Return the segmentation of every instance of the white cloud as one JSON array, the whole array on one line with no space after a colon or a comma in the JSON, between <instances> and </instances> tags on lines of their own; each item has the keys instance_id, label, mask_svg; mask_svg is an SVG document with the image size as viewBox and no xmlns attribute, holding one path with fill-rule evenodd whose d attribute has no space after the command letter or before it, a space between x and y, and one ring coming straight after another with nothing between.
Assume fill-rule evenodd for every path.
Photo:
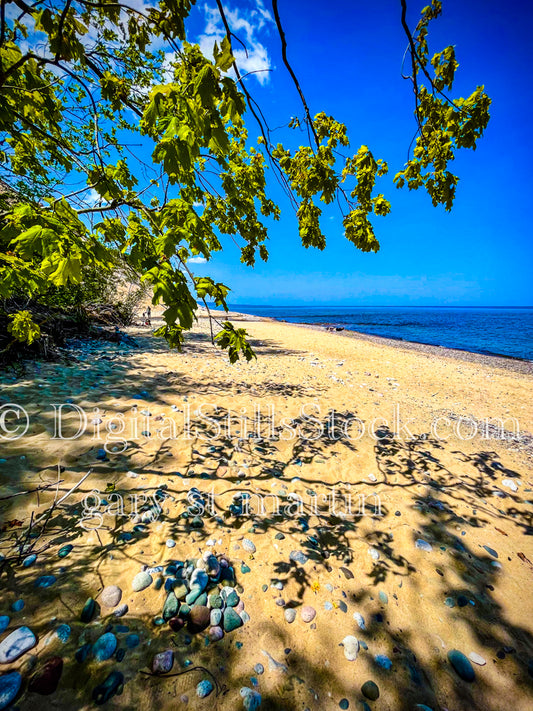
<instances>
[{"instance_id":1,"label":"white cloud","mask_svg":"<svg viewBox=\"0 0 533 711\"><path fill-rule=\"evenodd\" d=\"M247 46L245 50L237 40L233 39L233 52L242 76L253 71L256 79L263 85L269 82L269 72L272 67L267 48L258 40L258 33L266 31L273 22L271 15L260 0L256 0L251 8L246 9L240 8L231 9L224 7L225 14L232 32ZM206 17L206 26L203 33L198 37L198 43L204 56L213 59L214 42L220 44L225 34L223 24L217 9L204 5L203 9Z\"/></svg>"},{"instance_id":2,"label":"white cloud","mask_svg":"<svg viewBox=\"0 0 533 711\"><path fill-rule=\"evenodd\" d=\"M191 257L188 261L189 264L203 264L207 262L207 259L203 257L200 256Z\"/></svg>"}]
</instances>

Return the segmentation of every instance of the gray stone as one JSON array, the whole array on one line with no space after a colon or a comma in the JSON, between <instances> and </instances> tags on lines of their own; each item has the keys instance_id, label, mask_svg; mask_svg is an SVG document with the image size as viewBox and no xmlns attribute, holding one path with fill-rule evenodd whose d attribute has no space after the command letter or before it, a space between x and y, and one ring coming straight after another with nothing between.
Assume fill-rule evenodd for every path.
<instances>
[{"instance_id":1,"label":"gray stone","mask_svg":"<svg viewBox=\"0 0 533 711\"><path fill-rule=\"evenodd\" d=\"M122 592L121 588L115 585L111 585L104 588L101 594L100 599L101 604L107 607L116 607L120 603L122 596Z\"/></svg>"},{"instance_id":2,"label":"gray stone","mask_svg":"<svg viewBox=\"0 0 533 711\"><path fill-rule=\"evenodd\" d=\"M16 629L7 636L0 644L0 663L5 664L13 662L25 653L34 647L37 643L37 639L31 630L26 625Z\"/></svg>"},{"instance_id":3,"label":"gray stone","mask_svg":"<svg viewBox=\"0 0 533 711\"><path fill-rule=\"evenodd\" d=\"M133 591L138 592L142 591L148 587L152 584L153 580L150 574L144 571L137 574L134 578L132 583L132 587Z\"/></svg>"}]
</instances>

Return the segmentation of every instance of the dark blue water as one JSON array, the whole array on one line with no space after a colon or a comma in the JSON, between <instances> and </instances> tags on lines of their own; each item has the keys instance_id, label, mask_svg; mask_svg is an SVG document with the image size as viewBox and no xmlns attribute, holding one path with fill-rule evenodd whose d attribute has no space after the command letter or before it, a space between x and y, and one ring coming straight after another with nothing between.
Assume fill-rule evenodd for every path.
<instances>
[{"instance_id":1,"label":"dark blue water","mask_svg":"<svg viewBox=\"0 0 533 711\"><path fill-rule=\"evenodd\" d=\"M255 315L267 316L295 323L330 325L369 334L482 353L487 353L529 360L533 360L533 308L495 308L375 307L337 307L319 306L307 307L231 305L232 310Z\"/></svg>"}]
</instances>

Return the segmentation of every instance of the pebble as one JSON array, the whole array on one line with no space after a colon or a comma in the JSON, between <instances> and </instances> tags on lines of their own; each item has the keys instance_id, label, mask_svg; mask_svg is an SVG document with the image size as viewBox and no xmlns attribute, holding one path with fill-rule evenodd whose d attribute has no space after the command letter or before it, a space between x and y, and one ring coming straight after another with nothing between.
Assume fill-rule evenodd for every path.
<instances>
[{"instance_id":1,"label":"pebble","mask_svg":"<svg viewBox=\"0 0 533 711\"><path fill-rule=\"evenodd\" d=\"M207 679L205 679L198 683L196 689L196 693L199 698L204 698L208 696L212 693L213 689L213 685L211 681Z\"/></svg>"},{"instance_id":2,"label":"pebble","mask_svg":"<svg viewBox=\"0 0 533 711\"><path fill-rule=\"evenodd\" d=\"M26 557L23 561L23 563L22 563L24 567L29 567L34 564L38 556L35 554L31 554Z\"/></svg>"},{"instance_id":3,"label":"pebble","mask_svg":"<svg viewBox=\"0 0 533 711\"><path fill-rule=\"evenodd\" d=\"M353 614L353 618L357 623L359 627L362 631L366 629L364 617L359 613L358 612L354 612Z\"/></svg>"},{"instance_id":4,"label":"pebble","mask_svg":"<svg viewBox=\"0 0 533 711\"><path fill-rule=\"evenodd\" d=\"M118 642L116 637L113 633L107 632L100 636L94 644L92 650L92 652L97 661L104 661L112 657L117 647Z\"/></svg>"},{"instance_id":5,"label":"pebble","mask_svg":"<svg viewBox=\"0 0 533 711\"><path fill-rule=\"evenodd\" d=\"M100 598L102 604L107 607L116 607L120 603L122 596L122 592L121 588L115 585L106 586L102 592Z\"/></svg>"},{"instance_id":6,"label":"pebble","mask_svg":"<svg viewBox=\"0 0 533 711\"><path fill-rule=\"evenodd\" d=\"M63 668L63 661L61 657L51 657L32 678L29 684L29 691L44 695L49 695L55 692L62 674Z\"/></svg>"},{"instance_id":7,"label":"pebble","mask_svg":"<svg viewBox=\"0 0 533 711\"><path fill-rule=\"evenodd\" d=\"M312 606L304 605L301 610L301 616L302 620L306 623L310 623L314 619L316 615L316 610Z\"/></svg>"},{"instance_id":8,"label":"pebble","mask_svg":"<svg viewBox=\"0 0 533 711\"><path fill-rule=\"evenodd\" d=\"M129 609L128 605L124 603L116 608L113 612L113 615L118 618L123 616L127 613Z\"/></svg>"},{"instance_id":9,"label":"pebble","mask_svg":"<svg viewBox=\"0 0 533 711\"><path fill-rule=\"evenodd\" d=\"M174 661L174 654L172 650L166 650L166 651L158 653L153 657L151 668L154 674L164 674L169 672L172 668Z\"/></svg>"},{"instance_id":10,"label":"pebble","mask_svg":"<svg viewBox=\"0 0 533 711\"><path fill-rule=\"evenodd\" d=\"M190 579L190 583L191 589L194 587L199 589L200 593L204 591L209 581L209 577L205 571L197 568L193 572Z\"/></svg>"},{"instance_id":11,"label":"pebble","mask_svg":"<svg viewBox=\"0 0 533 711\"><path fill-rule=\"evenodd\" d=\"M291 560L302 565L304 565L308 560L308 558L303 552L294 550L296 551L291 551L290 555L289 556L290 560Z\"/></svg>"},{"instance_id":12,"label":"pebble","mask_svg":"<svg viewBox=\"0 0 533 711\"><path fill-rule=\"evenodd\" d=\"M219 609L214 608L216 609L211 609L210 616L210 622L211 626L218 626L220 623L222 619L222 611Z\"/></svg>"},{"instance_id":13,"label":"pebble","mask_svg":"<svg viewBox=\"0 0 533 711\"><path fill-rule=\"evenodd\" d=\"M464 654L457 650L451 650L448 654L448 659L457 674L464 680L468 682L473 682L475 679L475 672L469 660Z\"/></svg>"},{"instance_id":14,"label":"pebble","mask_svg":"<svg viewBox=\"0 0 533 711\"><path fill-rule=\"evenodd\" d=\"M286 608L284 611L284 616L286 621L290 624L294 622L296 618L296 610L293 608Z\"/></svg>"},{"instance_id":15,"label":"pebble","mask_svg":"<svg viewBox=\"0 0 533 711\"><path fill-rule=\"evenodd\" d=\"M361 690L364 696L370 700L374 701L378 699L380 694L379 688L375 682L371 681L367 681L362 685Z\"/></svg>"},{"instance_id":16,"label":"pebble","mask_svg":"<svg viewBox=\"0 0 533 711\"><path fill-rule=\"evenodd\" d=\"M387 655L380 654L375 656L375 661L378 666L382 668L387 670L391 669L392 665L392 661L390 659Z\"/></svg>"},{"instance_id":17,"label":"pebble","mask_svg":"<svg viewBox=\"0 0 533 711\"><path fill-rule=\"evenodd\" d=\"M240 694L243 700L243 706L246 711L256 711L261 707L262 698L260 694L256 691L248 687L241 687Z\"/></svg>"},{"instance_id":18,"label":"pebble","mask_svg":"<svg viewBox=\"0 0 533 711\"><path fill-rule=\"evenodd\" d=\"M44 575L37 578L34 583L35 587L42 588L46 588L50 587L56 583L57 579L54 575Z\"/></svg>"},{"instance_id":19,"label":"pebble","mask_svg":"<svg viewBox=\"0 0 533 711\"><path fill-rule=\"evenodd\" d=\"M92 697L97 705L102 705L104 704L117 693L121 693L124 682L124 677L122 673L117 671L112 671L106 678L103 683L97 686L93 691Z\"/></svg>"},{"instance_id":20,"label":"pebble","mask_svg":"<svg viewBox=\"0 0 533 711\"><path fill-rule=\"evenodd\" d=\"M256 547L254 543L249 539L245 537L242 541L242 545L245 550L251 553L255 553L256 551Z\"/></svg>"},{"instance_id":21,"label":"pebble","mask_svg":"<svg viewBox=\"0 0 533 711\"><path fill-rule=\"evenodd\" d=\"M506 479L502 480L502 485L505 487L510 489L511 491L516 492L518 491L518 487L516 483L513 480L509 479Z\"/></svg>"},{"instance_id":22,"label":"pebble","mask_svg":"<svg viewBox=\"0 0 533 711\"><path fill-rule=\"evenodd\" d=\"M162 616L165 621L167 621L176 616L178 612L180 604L176 596L173 591L169 592L163 607Z\"/></svg>"},{"instance_id":23,"label":"pebble","mask_svg":"<svg viewBox=\"0 0 533 711\"><path fill-rule=\"evenodd\" d=\"M189 631L193 633L197 633L206 629L210 623L210 609L206 606L195 605L190 612L187 626Z\"/></svg>"},{"instance_id":24,"label":"pebble","mask_svg":"<svg viewBox=\"0 0 533 711\"><path fill-rule=\"evenodd\" d=\"M349 700L345 698L344 698L339 702L339 706L343 711L349 708Z\"/></svg>"},{"instance_id":25,"label":"pebble","mask_svg":"<svg viewBox=\"0 0 533 711\"><path fill-rule=\"evenodd\" d=\"M224 613L223 620L223 627L225 632L230 632L242 626L243 622L242 618L239 615L233 608L227 608Z\"/></svg>"},{"instance_id":26,"label":"pebble","mask_svg":"<svg viewBox=\"0 0 533 711\"><path fill-rule=\"evenodd\" d=\"M72 544L68 544L59 549L58 555L60 558L64 558L68 556L73 549L73 545Z\"/></svg>"},{"instance_id":27,"label":"pebble","mask_svg":"<svg viewBox=\"0 0 533 711\"><path fill-rule=\"evenodd\" d=\"M11 610L15 612L19 612L20 611L24 608L25 604L23 599L17 599L11 606Z\"/></svg>"},{"instance_id":28,"label":"pebble","mask_svg":"<svg viewBox=\"0 0 533 711\"><path fill-rule=\"evenodd\" d=\"M349 635L344 638L341 643L344 648L344 655L348 661L355 661L357 658L359 650L359 642L356 637Z\"/></svg>"},{"instance_id":29,"label":"pebble","mask_svg":"<svg viewBox=\"0 0 533 711\"><path fill-rule=\"evenodd\" d=\"M144 571L137 574L134 578L132 582L132 587L133 591L138 592L142 591L148 587L152 584L153 580L150 574Z\"/></svg>"},{"instance_id":30,"label":"pebble","mask_svg":"<svg viewBox=\"0 0 533 711\"><path fill-rule=\"evenodd\" d=\"M426 552L430 552L433 550L431 544L426 541L423 539L417 539L415 543L415 547Z\"/></svg>"},{"instance_id":31,"label":"pebble","mask_svg":"<svg viewBox=\"0 0 533 711\"><path fill-rule=\"evenodd\" d=\"M12 671L0 676L0 709L4 709L9 706L10 706L18 694L22 683L22 678L20 673L16 671Z\"/></svg>"},{"instance_id":32,"label":"pebble","mask_svg":"<svg viewBox=\"0 0 533 711\"><path fill-rule=\"evenodd\" d=\"M0 617L0 633L4 632L7 627L8 627L10 620L9 616L3 615L1 616Z\"/></svg>"},{"instance_id":33,"label":"pebble","mask_svg":"<svg viewBox=\"0 0 533 711\"><path fill-rule=\"evenodd\" d=\"M484 666L486 664L486 660L480 655L474 652L471 652L468 656L471 661L480 666Z\"/></svg>"},{"instance_id":34,"label":"pebble","mask_svg":"<svg viewBox=\"0 0 533 711\"><path fill-rule=\"evenodd\" d=\"M264 673L264 667L261 663L257 663L254 667L254 670L256 674L261 675Z\"/></svg>"},{"instance_id":35,"label":"pebble","mask_svg":"<svg viewBox=\"0 0 533 711\"><path fill-rule=\"evenodd\" d=\"M0 663L4 664L13 662L36 645L37 639L31 630L27 626L23 626L11 632L0 644Z\"/></svg>"},{"instance_id":36,"label":"pebble","mask_svg":"<svg viewBox=\"0 0 533 711\"><path fill-rule=\"evenodd\" d=\"M209 632L209 636L210 640L214 642L218 641L222 639L224 635L224 632L222 628L218 625L210 627Z\"/></svg>"},{"instance_id":37,"label":"pebble","mask_svg":"<svg viewBox=\"0 0 533 711\"><path fill-rule=\"evenodd\" d=\"M125 643L128 648L132 649L138 646L140 642L140 638L139 635L133 633L128 635L125 639Z\"/></svg>"}]
</instances>

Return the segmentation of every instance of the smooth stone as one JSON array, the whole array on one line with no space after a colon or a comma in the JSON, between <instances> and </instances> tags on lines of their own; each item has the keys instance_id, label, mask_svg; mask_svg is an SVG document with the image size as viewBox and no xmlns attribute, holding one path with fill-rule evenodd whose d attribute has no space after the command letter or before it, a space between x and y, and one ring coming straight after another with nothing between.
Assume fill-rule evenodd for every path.
<instances>
[{"instance_id":1,"label":"smooth stone","mask_svg":"<svg viewBox=\"0 0 533 711\"><path fill-rule=\"evenodd\" d=\"M364 696L370 700L374 701L378 699L380 694L379 689L376 683L372 681L367 681L362 685L361 690Z\"/></svg>"},{"instance_id":2,"label":"smooth stone","mask_svg":"<svg viewBox=\"0 0 533 711\"><path fill-rule=\"evenodd\" d=\"M34 564L38 556L35 554L30 554L24 559L22 563L24 567L29 567Z\"/></svg>"},{"instance_id":3,"label":"smooth stone","mask_svg":"<svg viewBox=\"0 0 533 711\"><path fill-rule=\"evenodd\" d=\"M4 709L10 706L19 693L22 682L22 677L20 673L16 671L12 671L5 674L0 675L0 709Z\"/></svg>"},{"instance_id":4,"label":"smooth stone","mask_svg":"<svg viewBox=\"0 0 533 711\"><path fill-rule=\"evenodd\" d=\"M499 557L497 552L492 548L486 545L483 546L483 547L489 554L495 558L497 558Z\"/></svg>"},{"instance_id":5,"label":"smooth stone","mask_svg":"<svg viewBox=\"0 0 533 711\"><path fill-rule=\"evenodd\" d=\"M138 592L142 591L148 587L152 584L153 580L150 574L146 572L142 571L135 576L132 582L132 587L133 591Z\"/></svg>"},{"instance_id":6,"label":"smooth stone","mask_svg":"<svg viewBox=\"0 0 533 711\"><path fill-rule=\"evenodd\" d=\"M242 562L241 569L241 573L244 574L251 572L251 570L249 566L243 563Z\"/></svg>"},{"instance_id":7,"label":"smooth stone","mask_svg":"<svg viewBox=\"0 0 533 711\"><path fill-rule=\"evenodd\" d=\"M166 546L167 548L171 548L175 547L176 544L174 540L170 539L169 538L166 542Z\"/></svg>"},{"instance_id":8,"label":"smooth stone","mask_svg":"<svg viewBox=\"0 0 533 711\"><path fill-rule=\"evenodd\" d=\"M286 608L284 611L284 616L286 621L290 624L291 624L295 621L296 617L296 610L293 608Z\"/></svg>"},{"instance_id":9,"label":"smooth stone","mask_svg":"<svg viewBox=\"0 0 533 711\"><path fill-rule=\"evenodd\" d=\"M117 693L121 693L124 682L124 677L122 673L117 671L112 671L106 678L103 683L97 686L93 691L92 697L97 705L102 705L105 703Z\"/></svg>"},{"instance_id":10,"label":"smooth stone","mask_svg":"<svg viewBox=\"0 0 533 711\"><path fill-rule=\"evenodd\" d=\"M64 546L59 550L58 555L60 558L64 558L68 556L73 549L73 545L69 544L68 544Z\"/></svg>"},{"instance_id":11,"label":"smooth stone","mask_svg":"<svg viewBox=\"0 0 533 711\"><path fill-rule=\"evenodd\" d=\"M190 579L190 583L191 589L194 587L200 589L200 593L204 591L209 581L209 578L206 571L197 568L193 571Z\"/></svg>"},{"instance_id":12,"label":"smooth stone","mask_svg":"<svg viewBox=\"0 0 533 711\"><path fill-rule=\"evenodd\" d=\"M179 632L183 628L185 624L185 620L181 617L176 617L169 620L169 625L171 629L175 632Z\"/></svg>"},{"instance_id":13,"label":"smooth stone","mask_svg":"<svg viewBox=\"0 0 533 711\"><path fill-rule=\"evenodd\" d=\"M189 616L187 627L190 632L195 633L201 632L209 626L210 620L210 609L205 606L194 606L191 610Z\"/></svg>"},{"instance_id":14,"label":"smooth stone","mask_svg":"<svg viewBox=\"0 0 533 711\"><path fill-rule=\"evenodd\" d=\"M343 698L339 703L339 708L343 710L344 711L349 708L349 700L345 698Z\"/></svg>"},{"instance_id":15,"label":"smooth stone","mask_svg":"<svg viewBox=\"0 0 533 711\"><path fill-rule=\"evenodd\" d=\"M12 611L17 612L21 611L24 608L25 604L23 599L19 599L12 603L11 608Z\"/></svg>"},{"instance_id":16,"label":"smooth stone","mask_svg":"<svg viewBox=\"0 0 533 711\"><path fill-rule=\"evenodd\" d=\"M378 666L382 668L387 670L391 669L392 665L392 661L390 659L387 655L380 654L375 656L375 661Z\"/></svg>"},{"instance_id":17,"label":"smooth stone","mask_svg":"<svg viewBox=\"0 0 533 711\"><path fill-rule=\"evenodd\" d=\"M29 691L44 695L49 695L55 692L62 674L63 668L63 661L61 657L51 657L32 678L29 684Z\"/></svg>"},{"instance_id":18,"label":"smooth stone","mask_svg":"<svg viewBox=\"0 0 533 711\"><path fill-rule=\"evenodd\" d=\"M254 672L255 670L256 674L261 675L264 673L264 667L261 663L257 663L254 667Z\"/></svg>"},{"instance_id":19,"label":"smooth stone","mask_svg":"<svg viewBox=\"0 0 533 711\"><path fill-rule=\"evenodd\" d=\"M256 547L254 543L249 539L245 537L242 541L242 545L245 550L251 553L255 553L256 551Z\"/></svg>"},{"instance_id":20,"label":"smooth stone","mask_svg":"<svg viewBox=\"0 0 533 711\"><path fill-rule=\"evenodd\" d=\"M388 598L387 594L383 591L380 591L378 596L381 603L382 602L384 604L388 604Z\"/></svg>"},{"instance_id":21,"label":"smooth stone","mask_svg":"<svg viewBox=\"0 0 533 711\"><path fill-rule=\"evenodd\" d=\"M164 674L169 672L172 668L174 661L174 654L172 650L168 650L156 654L153 658L151 667L154 674Z\"/></svg>"},{"instance_id":22,"label":"smooth stone","mask_svg":"<svg viewBox=\"0 0 533 711\"><path fill-rule=\"evenodd\" d=\"M198 683L196 689L196 693L199 698L204 698L208 696L212 693L213 689L213 683L209 680L205 679Z\"/></svg>"},{"instance_id":23,"label":"smooth stone","mask_svg":"<svg viewBox=\"0 0 533 711\"><path fill-rule=\"evenodd\" d=\"M471 661L479 666L483 666L486 664L486 660L480 655L474 652L472 652L468 655L470 660Z\"/></svg>"},{"instance_id":24,"label":"smooth stone","mask_svg":"<svg viewBox=\"0 0 533 711\"><path fill-rule=\"evenodd\" d=\"M245 611L241 612L243 613L239 613L243 623L246 623L250 621L250 615Z\"/></svg>"},{"instance_id":25,"label":"smooth stone","mask_svg":"<svg viewBox=\"0 0 533 711\"><path fill-rule=\"evenodd\" d=\"M129 609L128 605L124 603L116 608L113 612L113 615L118 618L123 616L127 613Z\"/></svg>"},{"instance_id":26,"label":"smooth stone","mask_svg":"<svg viewBox=\"0 0 533 711\"><path fill-rule=\"evenodd\" d=\"M118 643L116 636L112 632L107 632L100 636L93 645L92 652L94 657L99 661L104 661L112 657L117 647Z\"/></svg>"},{"instance_id":27,"label":"smooth stone","mask_svg":"<svg viewBox=\"0 0 533 711\"><path fill-rule=\"evenodd\" d=\"M196 586L191 589L191 590L185 597L185 601L187 605L193 605L198 599L203 594L200 587Z\"/></svg>"},{"instance_id":28,"label":"smooth stone","mask_svg":"<svg viewBox=\"0 0 533 711\"><path fill-rule=\"evenodd\" d=\"M353 613L353 618L357 623L359 627L362 631L366 629L364 617L360 614L360 613L357 612Z\"/></svg>"},{"instance_id":29,"label":"smooth stone","mask_svg":"<svg viewBox=\"0 0 533 711\"><path fill-rule=\"evenodd\" d=\"M464 680L468 682L473 682L475 679L475 672L469 660L464 654L457 650L450 650L447 655L450 663L458 675Z\"/></svg>"},{"instance_id":30,"label":"smooth stone","mask_svg":"<svg viewBox=\"0 0 533 711\"><path fill-rule=\"evenodd\" d=\"M290 560L303 565L308 561L308 558L303 552L294 550L295 551L291 551L289 556Z\"/></svg>"},{"instance_id":31,"label":"smooth stone","mask_svg":"<svg viewBox=\"0 0 533 711\"><path fill-rule=\"evenodd\" d=\"M179 609L180 603L172 590L168 595L164 604L162 615L164 620L167 621L174 617L176 617Z\"/></svg>"},{"instance_id":32,"label":"smooth stone","mask_svg":"<svg viewBox=\"0 0 533 711\"><path fill-rule=\"evenodd\" d=\"M518 492L518 487L516 483L513 480L509 479L503 479L502 481L502 485L507 488L508 488L514 492Z\"/></svg>"},{"instance_id":33,"label":"smooth stone","mask_svg":"<svg viewBox=\"0 0 533 711\"><path fill-rule=\"evenodd\" d=\"M230 632L238 628L243 625L243 620L236 611L232 608L227 608L224 613L223 622L223 627L225 632Z\"/></svg>"},{"instance_id":34,"label":"smooth stone","mask_svg":"<svg viewBox=\"0 0 533 711\"><path fill-rule=\"evenodd\" d=\"M35 587L42 588L48 588L55 584L57 580L56 576L52 575L44 575L37 578L34 583Z\"/></svg>"},{"instance_id":35,"label":"smooth stone","mask_svg":"<svg viewBox=\"0 0 533 711\"><path fill-rule=\"evenodd\" d=\"M210 622L211 626L218 626L220 623L222 619L222 610L218 609L211 609L210 616Z\"/></svg>"},{"instance_id":36,"label":"smooth stone","mask_svg":"<svg viewBox=\"0 0 533 711\"><path fill-rule=\"evenodd\" d=\"M61 624L57 629L55 633L58 639L64 644L67 642L71 634L71 630L70 626L66 624Z\"/></svg>"},{"instance_id":37,"label":"smooth stone","mask_svg":"<svg viewBox=\"0 0 533 711\"><path fill-rule=\"evenodd\" d=\"M223 630L219 625L210 627L209 632L209 637L211 641L215 642L221 640L224 636L224 632Z\"/></svg>"},{"instance_id":38,"label":"smooth stone","mask_svg":"<svg viewBox=\"0 0 533 711\"><path fill-rule=\"evenodd\" d=\"M86 660L93 646L89 643L86 643L76 651L75 656L76 661L81 664Z\"/></svg>"},{"instance_id":39,"label":"smooth stone","mask_svg":"<svg viewBox=\"0 0 533 711\"><path fill-rule=\"evenodd\" d=\"M140 638L138 634L133 633L128 635L125 639L125 643L128 648L132 649L136 647L140 644Z\"/></svg>"},{"instance_id":40,"label":"smooth stone","mask_svg":"<svg viewBox=\"0 0 533 711\"><path fill-rule=\"evenodd\" d=\"M222 598L218 593L214 593L208 596L208 606L213 609L218 609L222 608L223 602Z\"/></svg>"},{"instance_id":41,"label":"smooth stone","mask_svg":"<svg viewBox=\"0 0 533 711\"><path fill-rule=\"evenodd\" d=\"M9 616L3 615L1 616L0 617L0 633L4 632L7 627L8 627L10 620Z\"/></svg>"},{"instance_id":42,"label":"smooth stone","mask_svg":"<svg viewBox=\"0 0 533 711\"><path fill-rule=\"evenodd\" d=\"M248 687L242 687L240 690L240 694L243 700L243 706L246 711L256 711L261 707L262 698L260 694L256 691Z\"/></svg>"},{"instance_id":43,"label":"smooth stone","mask_svg":"<svg viewBox=\"0 0 533 711\"><path fill-rule=\"evenodd\" d=\"M302 620L306 623L310 623L314 619L316 615L316 611L312 606L304 605L301 610L301 616Z\"/></svg>"},{"instance_id":44,"label":"smooth stone","mask_svg":"<svg viewBox=\"0 0 533 711\"><path fill-rule=\"evenodd\" d=\"M422 539L417 539L415 543L415 547L419 549L427 552L431 552L433 550L431 544L426 541Z\"/></svg>"},{"instance_id":45,"label":"smooth stone","mask_svg":"<svg viewBox=\"0 0 533 711\"><path fill-rule=\"evenodd\" d=\"M109 607L116 607L120 603L122 596L122 592L121 588L115 585L106 586L102 592L100 597L100 601L104 606Z\"/></svg>"},{"instance_id":46,"label":"smooth stone","mask_svg":"<svg viewBox=\"0 0 533 711\"><path fill-rule=\"evenodd\" d=\"M235 607L240 601L240 599L237 593L233 590L228 594L226 598L226 605L229 607Z\"/></svg>"},{"instance_id":47,"label":"smooth stone","mask_svg":"<svg viewBox=\"0 0 533 711\"><path fill-rule=\"evenodd\" d=\"M178 581L177 583L173 583L172 589L176 597L180 600L185 599L185 598L189 591L187 586L184 582Z\"/></svg>"},{"instance_id":48,"label":"smooth stone","mask_svg":"<svg viewBox=\"0 0 533 711\"><path fill-rule=\"evenodd\" d=\"M354 661L357 659L359 650L359 642L357 638L351 635L344 637L341 644L342 644L344 648L344 655L348 661Z\"/></svg>"},{"instance_id":49,"label":"smooth stone","mask_svg":"<svg viewBox=\"0 0 533 711\"><path fill-rule=\"evenodd\" d=\"M31 630L27 626L23 626L11 632L0 644L0 663L4 664L13 662L25 653L34 647L37 643L37 639Z\"/></svg>"}]
</instances>

